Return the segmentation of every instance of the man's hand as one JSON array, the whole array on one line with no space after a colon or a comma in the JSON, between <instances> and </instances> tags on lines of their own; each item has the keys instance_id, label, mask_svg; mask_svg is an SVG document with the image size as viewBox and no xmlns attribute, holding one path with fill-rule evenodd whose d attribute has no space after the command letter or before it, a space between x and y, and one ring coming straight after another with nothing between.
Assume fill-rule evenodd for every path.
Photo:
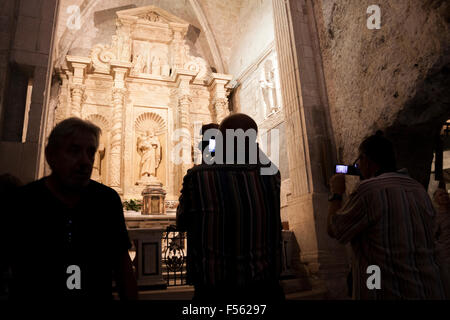
<instances>
[{"instance_id":1,"label":"man's hand","mask_svg":"<svg viewBox=\"0 0 450 320\"><path fill-rule=\"evenodd\" d=\"M332 194L344 194L346 189L345 179L345 175L343 174L336 174L332 176L330 180L330 190Z\"/></svg>"}]
</instances>

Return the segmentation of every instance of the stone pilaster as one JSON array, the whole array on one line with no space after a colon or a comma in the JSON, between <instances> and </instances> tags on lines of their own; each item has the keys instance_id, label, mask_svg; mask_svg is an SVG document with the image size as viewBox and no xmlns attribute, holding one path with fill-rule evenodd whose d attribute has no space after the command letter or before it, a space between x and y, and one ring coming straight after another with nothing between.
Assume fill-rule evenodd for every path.
<instances>
[{"instance_id":1,"label":"stone pilaster","mask_svg":"<svg viewBox=\"0 0 450 320\"><path fill-rule=\"evenodd\" d=\"M185 28L181 27L172 26L174 31L172 43L172 63L173 69L183 69L185 61L184 60L185 56L184 47L184 42L185 44L184 37L185 35L187 30Z\"/></svg>"},{"instance_id":2,"label":"stone pilaster","mask_svg":"<svg viewBox=\"0 0 450 320\"><path fill-rule=\"evenodd\" d=\"M296 237L301 253L301 261L307 265L311 275L319 277L326 284L330 297L345 297L345 281L347 266L345 248L327 235L326 229L328 204L327 199L328 190L327 185L335 159L327 99L322 74L322 68L313 13L310 0L273 0L273 11L281 88L286 126L287 145L292 193L288 199L288 214L289 224Z\"/></svg>"},{"instance_id":3,"label":"stone pilaster","mask_svg":"<svg viewBox=\"0 0 450 320\"><path fill-rule=\"evenodd\" d=\"M220 123L223 119L229 115L228 103L228 99L226 98L219 98L214 101L214 108L217 121L217 123Z\"/></svg>"},{"instance_id":4,"label":"stone pilaster","mask_svg":"<svg viewBox=\"0 0 450 320\"><path fill-rule=\"evenodd\" d=\"M219 124L225 117L229 115L227 92L226 86L229 82L231 80L231 76L223 74L214 73L210 83L209 87L211 94L211 106L210 108L213 114L213 118L215 122Z\"/></svg>"},{"instance_id":5,"label":"stone pilaster","mask_svg":"<svg viewBox=\"0 0 450 320\"><path fill-rule=\"evenodd\" d=\"M88 58L73 56L67 56L66 59L69 66L71 70L69 78L70 83L71 105L70 115L81 118L82 114L82 105L85 99L85 94L84 96L85 89L84 80L87 67L90 65L90 59Z\"/></svg>"},{"instance_id":6,"label":"stone pilaster","mask_svg":"<svg viewBox=\"0 0 450 320\"><path fill-rule=\"evenodd\" d=\"M68 96L69 89L68 78L64 72L60 72L59 75L62 82L62 84L59 89L58 99L58 103L55 112L55 119L54 123L52 127L53 127L64 119L67 112L66 110L67 106Z\"/></svg>"}]
</instances>

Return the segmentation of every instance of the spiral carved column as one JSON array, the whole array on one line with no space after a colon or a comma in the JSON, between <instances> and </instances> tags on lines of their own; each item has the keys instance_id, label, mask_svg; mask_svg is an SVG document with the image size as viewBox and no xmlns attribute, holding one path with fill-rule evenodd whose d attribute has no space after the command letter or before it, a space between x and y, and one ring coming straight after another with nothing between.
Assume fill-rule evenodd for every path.
<instances>
[{"instance_id":1,"label":"spiral carved column","mask_svg":"<svg viewBox=\"0 0 450 320\"><path fill-rule=\"evenodd\" d=\"M84 96L85 86L81 84L72 84L71 87L71 116L73 116L81 118L82 105L84 98Z\"/></svg>"},{"instance_id":2,"label":"spiral carved column","mask_svg":"<svg viewBox=\"0 0 450 320\"><path fill-rule=\"evenodd\" d=\"M114 108L113 113L113 117L111 135L110 167L109 185L115 189L120 191L121 171L121 163L122 135L123 127L122 123L123 117L124 97L125 97L126 90L122 88L114 88L112 93L113 95L113 104Z\"/></svg>"}]
</instances>

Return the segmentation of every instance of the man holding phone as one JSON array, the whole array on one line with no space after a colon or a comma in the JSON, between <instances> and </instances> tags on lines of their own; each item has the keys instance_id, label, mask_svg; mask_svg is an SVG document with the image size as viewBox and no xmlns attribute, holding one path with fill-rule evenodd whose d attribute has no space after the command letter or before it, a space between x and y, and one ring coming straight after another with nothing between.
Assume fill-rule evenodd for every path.
<instances>
[{"instance_id":1,"label":"man holding phone","mask_svg":"<svg viewBox=\"0 0 450 320\"><path fill-rule=\"evenodd\" d=\"M208 141L204 141L203 138L200 142L198 147L202 154L202 164L207 164L207 163L212 161L212 159L215 155L215 136L214 136ZM209 130L217 130L217 134L219 131L219 125L215 123L211 123L203 125L200 131L200 135L203 137L204 134ZM204 150L207 149L207 151ZM206 157L207 159L204 158Z\"/></svg>"},{"instance_id":2,"label":"man holding phone","mask_svg":"<svg viewBox=\"0 0 450 320\"><path fill-rule=\"evenodd\" d=\"M251 145L256 143L257 126L255 121L247 115L236 113L225 118L220 125L220 134L226 137L227 130L247 132L254 131L254 140L244 134L236 136L237 142L234 147L227 150L223 143L224 139L217 139L217 152L225 150L236 160L239 155L244 155L245 163L207 163L203 158L203 164L196 166L188 171L183 180L183 186L177 210L177 226L180 231L187 231L188 250L187 257L187 273L188 283L193 284L195 288L194 300L205 302L245 302L279 301L284 299L284 293L279 281L281 270L282 231L280 212L280 188L281 180L278 168L271 174L262 174L262 168L271 164L259 161L253 164L250 160ZM204 156L214 156L213 144L207 139L201 147ZM207 125L202 128L202 134L213 127ZM263 157L262 150L258 156Z\"/></svg>"},{"instance_id":3,"label":"man holding phone","mask_svg":"<svg viewBox=\"0 0 450 320\"><path fill-rule=\"evenodd\" d=\"M359 155L356 165L360 169L362 181L344 204L341 197L345 192L345 174L335 174L330 181L331 193L328 220L328 234L343 244L352 242L353 299L445 299L444 285L435 256L434 240L432 232L435 212L428 194L422 185L404 173L397 172L394 149L390 141L378 133L364 140L359 147ZM369 266L377 266L380 271L381 287L372 290L367 284L368 276L367 271Z\"/></svg>"}]
</instances>

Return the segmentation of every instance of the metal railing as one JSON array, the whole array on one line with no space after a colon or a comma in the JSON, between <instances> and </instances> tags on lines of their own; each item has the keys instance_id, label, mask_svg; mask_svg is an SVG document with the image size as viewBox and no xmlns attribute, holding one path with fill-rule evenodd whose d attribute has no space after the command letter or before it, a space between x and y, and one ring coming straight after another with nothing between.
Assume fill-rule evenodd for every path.
<instances>
[{"instance_id":1,"label":"metal railing","mask_svg":"<svg viewBox=\"0 0 450 320\"><path fill-rule=\"evenodd\" d=\"M175 226L172 225L167 227L165 232L163 232L161 245L162 253L162 275L167 282L167 286L181 286L187 284L186 277L186 256L187 248L186 233L178 231Z\"/></svg>"},{"instance_id":2,"label":"metal railing","mask_svg":"<svg viewBox=\"0 0 450 320\"><path fill-rule=\"evenodd\" d=\"M176 226L171 225L167 227L165 232L162 235L162 274L167 283L167 286L181 286L187 284L186 273L186 257L187 249L186 232L181 232L176 229ZM292 258L293 242L295 238L292 231L283 231L282 262L282 277L290 277L294 275L291 262Z\"/></svg>"}]
</instances>

